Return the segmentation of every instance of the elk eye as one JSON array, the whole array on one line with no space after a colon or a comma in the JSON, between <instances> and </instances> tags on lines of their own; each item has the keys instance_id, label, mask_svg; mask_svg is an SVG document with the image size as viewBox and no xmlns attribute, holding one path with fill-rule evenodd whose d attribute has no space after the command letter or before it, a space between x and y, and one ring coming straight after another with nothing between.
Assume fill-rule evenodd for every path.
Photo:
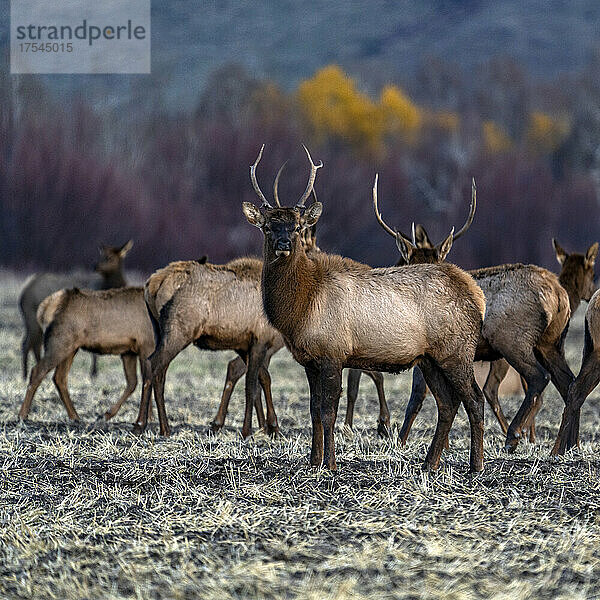
<instances>
[{"instance_id":1,"label":"elk eye","mask_svg":"<svg viewBox=\"0 0 600 600\"><path fill-rule=\"evenodd\" d=\"M302 226L297 225L295 228L295 232L300 232L302 228L300 227Z\"/></svg>"}]
</instances>

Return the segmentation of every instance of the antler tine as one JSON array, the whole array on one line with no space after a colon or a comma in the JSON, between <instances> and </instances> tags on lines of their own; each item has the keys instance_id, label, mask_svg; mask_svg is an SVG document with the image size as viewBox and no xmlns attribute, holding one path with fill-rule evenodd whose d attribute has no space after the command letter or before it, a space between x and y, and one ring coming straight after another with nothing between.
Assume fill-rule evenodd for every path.
<instances>
[{"instance_id":1,"label":"antler tine","mask_svg":"<svg viewBox=\"0 0 600 600\"><path fill-rule=\"evenodd\" d=\"M282 207L281 206L278 196L278 185L280 176L286 165L288 161L286 160L282 165L279 170L277 174L274 182L273 191L275 203L276 203L278 207Z\"/></svg>"},{"instance_id":2,"label":"antler tine","mask_svg":"<svg viewBox=\"0 0 600 600\"><path fill-rule=\"evenodd\" d=\"M413 220L411 227L412 242L415 247L416 247L417 243L416 242L416 233L415 224Z\"/></svg>"},{"instance_id":3,"label":"antler tine","mask_svg":"<svg viewBox=\"0 0 600 600\"><path fill-rule=\"evenodd\" d=\"M475 180L476 179L472 178L472 194L470 207L470 211L467 220L463 226L454 236L454 242L458 239L468 230L474 219L476 208L476 187Z\"/></svg>"},{"instance_id":4,"label":"antler tine","mask_svg":"<svg viewBox=\"0 0 600 600\"><path fill-rule=\"evenodd\" d=\"M307 147L303 144L304 149L311 165L311 170L308 181L306 189L304 193L300 199L296 204L295 208L304 208L304 204L310 195L313 189L314 183L316 178L317 170L323 166L323 162L320 160L318 165L315 165L312 160L311 156Z\"/></svg>"},{"instance_id":5,"label":"antler tine","mask_svg":"<svg viewBox=\"0 0 600 600\"><path fill-rule=\"evenodd\" d=\"M250 173L251 181L255 191L262 202L261 208L266 207L273 208L271 204L267 200L265 196L261 190L256 177L256 168L262 157L263 152L265 145L263 142L257 158L254 164L250 168Z\"/></svg>"},{"instance_id":6,"label":"antler tine","mask_svg":"<svg viewBox=\"0 0 600 600\"><path fill-rule=\"evenodd\" d=\"M374 184L372 189L373 201L373 205L376 217L379 223L387 233L396 238L396 232L385 223L379 211L378 206L377 188L378 182L378 172L375 177Z\"/></svg>"}]
</instances>

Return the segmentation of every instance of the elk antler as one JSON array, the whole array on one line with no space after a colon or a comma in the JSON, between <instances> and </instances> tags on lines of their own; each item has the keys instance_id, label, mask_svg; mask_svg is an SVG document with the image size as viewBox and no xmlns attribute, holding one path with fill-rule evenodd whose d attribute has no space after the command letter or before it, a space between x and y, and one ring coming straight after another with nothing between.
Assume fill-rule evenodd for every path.
<instances>
[{"instance_id":1,"label":"elk antler","mask_svg":"<svg viewBox=\"0 0 600 600\"><path fill-rule=\"evenodd\" d=\"M463 226L454 236L454 241L460 238L469 228L473 221L476 209L476 187L475 180L476 179L472 178L472 195L469 214L467 220Z\"/></svg>"},{"instance_id":2,"label":"elk antler","mask_svg":"<svg viewBox=\"0 0 600 600\"><path fill-rule=\"evenodd\" d=\"M278 185L280 176L286 165L288 161L286 160L282 165L279 170L277 174L274 182L273 191L275 203L276 203L278 207L282 207L281 206L278 196Z\"/></svg>"},{"instance_id":3,"label":"elk antler","mask_svg":"<svg viewBox=\"0 0 600 600\"><path fill-rule=\"evenodd\" d=\"M296 203L295 208L305 208L304 203L312 193L317 171L317 170L323 166L323 162L320 160L318 165L315 165L312 160L311 156L306 146L302 144L311 165L311 170L308 181L306 189L300 200Z\"/></svg>"},{"instance_id":4,"label":"elk antler","mask_svg":"<svg viewBox=\"0 0 600 600\"><path fill-rule=\"evenodd\" d=\"M268 208L273 208L271 204L267 200L265 196L261 190L256 177L256 168L261 159L265 144L262 144L261 148L257 158L254 164L250 168L250 173L251 181L255 191L261 200L262 204L261 208L267 207Z\"/></svg>"},{"instance_id":5,"label":"elk antler","mask_svg":"<svg viewBox=\"0 0 600 600\"><path fill-rule=\"evenodd\" d=\"M374 183L372 191L373 197L373 204L376 217L379 224L383 227L385 231L395 238L399 235L403 237L405 240L410 241L410 239L400 231L395 231L385 223L379 211L378 206L377 188L378 182L378 172L375 177ZM414 223L413 225L413 237L414 235ZM416 245L413 241L412 245Z\"/></svg>"}]
</instances>

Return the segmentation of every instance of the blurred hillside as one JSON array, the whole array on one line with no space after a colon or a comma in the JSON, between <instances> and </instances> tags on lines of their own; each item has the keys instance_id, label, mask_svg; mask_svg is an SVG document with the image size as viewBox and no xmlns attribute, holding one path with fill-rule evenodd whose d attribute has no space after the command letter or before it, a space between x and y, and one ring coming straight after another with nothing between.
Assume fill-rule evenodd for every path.
<instances>
[{"instance_id":1,"label":"blurred hillside","mask_svg":"<svg viewBox=\"0 0 600 600\"><path fill-rule=\"evenodd\" d=\"M204 1L171 0L152 3L152 48L153 74L151 78L106 76L81 77L57 76L43 78L44 84L69 94L77 90L96 100L118 105L139 85L160 91L160 101L172 108L185 108L193 105L215 69L232 62L241 65L253 77L272 79L288 91L324 64L335 62L368 87L375 89L388 81L398 81L413 94L412 83L422 63L430 57L440 57L471 73L497 55L509 56L537 79L546 79L581 68L591 57L599 42L600 3L595 0L501 0L426 0L419 2L404 0L387 0L328 2L321 0L267 2L254 0L210 0ZM9 0L0 1L0 49L8 44Z\"/></svg>"}]
</instances>

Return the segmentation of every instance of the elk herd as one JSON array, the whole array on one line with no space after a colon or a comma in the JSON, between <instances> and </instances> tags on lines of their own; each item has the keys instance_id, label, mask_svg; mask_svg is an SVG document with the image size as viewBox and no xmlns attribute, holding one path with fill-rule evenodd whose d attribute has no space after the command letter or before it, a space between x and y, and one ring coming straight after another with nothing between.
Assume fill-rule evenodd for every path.
<instances>
[{"instance_id":1,"label":"elk herd","mask_svg":"<svg viewBox=\"0 0 600 600\"><path fill-rule=\"evenodd\" d=\"M23 377L28 377L28 353L33 350L37 363L31 370L19 418L27 420L36 390L47 374L54 369L53 380L70 419L79 419L67 387L69 369L78 350L121 356L127 386L118 400L101 418L112 419L137 386L136 362L140 363L142 381L141 400L133 431L143 433L151 413L151 398L154 394L161 436L170 434L164 394L167 369L175 357L190 344L204 350L234 350L238 357L230 361L219 408L209 428L214 432L223 427L235 383L245 374L245 407L242 436L251 436L254 409L260 427L272 435L279 431L268 368L273 355L285 345L307 374L312 425L311 465L336 469L335 427L344 369L349 369L345 426L350 428L361 375L365 372L376 384L379 401L378 433L389 436L390 416L385 396L382 372L395 373L414 367L412 390L399 436L404 444L429 388L437 404L437 426L425 460L425 469L436 469L461 402L470 425L470 471L483 470L484 403L486 398L506 438L505 449L513 452L524 435L535 441L535 420L547 384L552 381L566 405L552 454L561 454L578 443L581 404L600 381L600 296L595 292L594 267L599 245L595 243L583 254L569 254L553 239L556 256L562 268L559 275L534 265L508 264L465 271L446 261L453 244L469 229L476 212L476 188L473 180L470 213L463 227L435 245L421 225L413 225L410 237L388 225L379 211L377 174L371 193L377 222L394 239L400 255L395 267L376 268L318 249L314 229L324 209L313 190L319 167L304 147L311 168L306 189L295 205L283 206L279 199L278 185L283 168L276 175L271 203L260 188L256 173L264 148L264 144L249 172L260 206L245 201L241 207L248 222L264 234L263 259L240 258L221 265L210 264L205 259L174 262L151 275L143 287L128 287L123 275L123 261L133 242L117 248L104 247L95 277L42 274L31 279L23 289L19 303L26 329L22 347ZM571 316L582 300L588 301L582 367L576 378L565 360L564 343ZM525 398L509 423L499 403L498 388L511 365L521 377ZM490 369L482 391L474 378L474 361L489 361Z\"/></svg>"}]
</instances>

